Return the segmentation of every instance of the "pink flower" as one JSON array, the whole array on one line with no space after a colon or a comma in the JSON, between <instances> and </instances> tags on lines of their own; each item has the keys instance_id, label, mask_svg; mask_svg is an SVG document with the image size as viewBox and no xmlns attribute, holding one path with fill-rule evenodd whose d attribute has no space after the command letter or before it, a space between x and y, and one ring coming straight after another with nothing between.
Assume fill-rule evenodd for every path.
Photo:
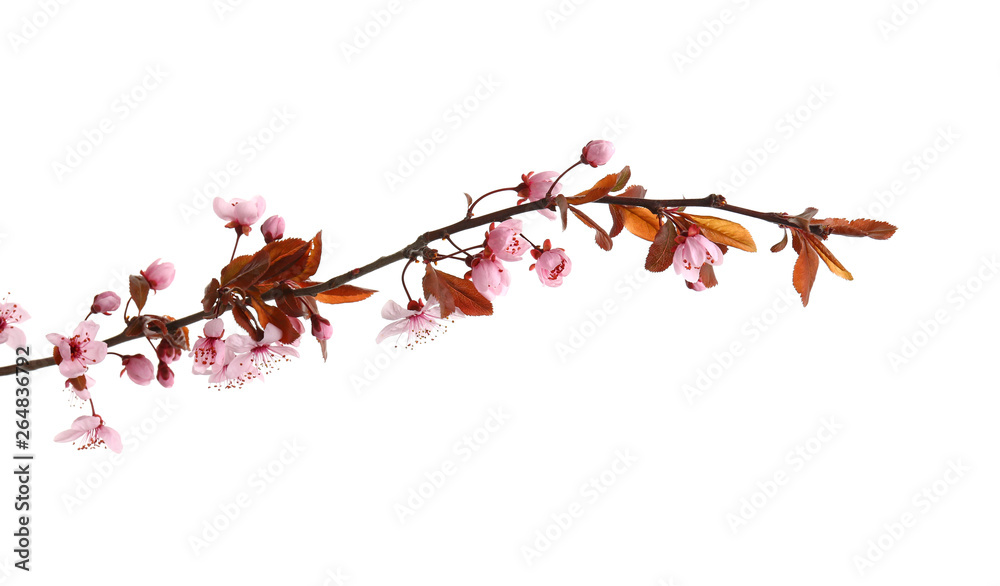
<instances>
[{"instance_id":1,"label":"pink flower","mask_svg":"<svg viewBox=\"0 0 1000 586\"><path fill-rule=\"evenodd\" d=\"M317 314L313 314L311 317L311 325L312 335L319 340L327 340L331 338L333 332L331 323L325 318Z\"/></svg>"},{"instance_id":2,"label":"pink flower","mask_svg":"<svg viewBox=\"0 0 1000 586\"><path fill-rule=\"evenodd\" d=\"M88 375L82 375L83 381L80 380L81 377L77 377L72 379L67 379L65 386L67 388L71 388L75 396L81 400L86 401L90 399L91 397L89 389L96 384L96 381Z\"/></svg>"},{"instance_id":3,"label":"pink flower","mask_svg":"<svg viewBox=\"0 0 1000 586\"><path fill-rule=\"evenodd\" d=\"M13 348L24 347L26 343L26 337L23 331L11 324L22 322L30 318L29 314L15 303L4 303L0 305L0 344L6 343Z\"/></svg>"},{"instance_id":4,"label":"pink flower","mask_svg":"<svg viewBox=\"0 0 1000 586\"><path fill-rule=\"evenodd\" d=\"M440 307L437 300L432 296L427 299L426 305L420 300L410 301L406 309L391 300L387 301L381 312L383 318L389 320L395 320L380 331L376 339L376 343L380 343L384 340L395 335L398 339L403 333L407 334L407 347L411 348L416 344L420 344L433 339L441 325ZM456 310L452 315L461 316L460 312Z\"/></svg>"},{"instance_id":5,"label":"pink flower","mask_svg":"<svg viewBox=\"0 0 1000 586\"><path fill-rule=\"evenodd\" d=\"M97 415L93 416L81 416L72 423L70 429L62 432L55 436L54 441L62 443L73 441L83 437L84 441L77 449L94 449L104 444L115 453L122 453L122 441L117 431L105 425L102 418Z\"/></svg>"},{"instance_id":6,"label":"pink flower","mask_svg":"<svg viewBox=\"0 0 1000 586\"><path fill-rule=\"evenodd\" d=\"M298 353L294 348L279 343L282 336L282 330L271 322L265 328L262 340L254 341L250 336L233 334L226 341L227 351L233 351L234 357L226 368L226 377L241 383L258 377L263 378L265 373L269 373L275 369L277 360L282 359L287 361L289 356L299 357Z\"/></svg>"},{"instance_id":7,"label":"pink flower","mask_svg":"<svg viewBox=\"0 0 1000 586\"><path fill-rule=\"evenodd\" d=\"M510 272L506 270L501 261L496 259L494 254L488 258L478 255L472 261L471 277L475 288L489 300L505 295L510 285Z\"/></svg>"},{"instance_id":8,"label":"pink flower","mask_svg":"<svg viewBox=\"0 0 1000 586\"><path fill-rule=\"evenodd\" d=\"M60 373L67 378L74 378L86 372L89 364L95 364L101 362L107 354L107 344L95 339L99 328L98 324L88 320L80 323L75 330L72 338L67 338L58 334L49 334L45 337L56 346L59 354L56 359L59 366Z\"/></svg>"},{"instance_id":9,"label":"pink flower","mask_svg":"<svg viewBox=\"0 0 1000 586\"><path fill-rule=\"evenodd\" d=\"M721 250L716 244L700 234L700 230L695 224L689 227L687 236L678 236L676 240L678 244L674 252L673 265L676 274L682 275L687 282L695 283L700 279L701 267L706 261L711 265L721 265L723 261L723 255Z\"/></svg>"},{"instance_id":10,"label":"pink flower","mask_svg":"<svg viewBox=\"0 0 1000 586\"><path fill-rule=\"evenodd\" d=\"M521 235L522 225L521 220L511 219L503 222L490 230L487 239L487 244L498 259L505 261L519 261L529 247Z\"/></svg>"},{"instance_id":11,"label":"pink flower","mask_svg":"<svg viewBox=\"0 0 1000 586\"><path fill-rule=\"evenodd\" d=\"M615 151L614 145L610 141L604 140L594 140L585 145L582 151L581 161L586 164L596 167L606 164L611 158Z\"/></svg>"},{"instance_id":12,"label":"pink flower","mask_svg":"<svg viewBox=\"0 0 1000 586\"><path fill-rule=\"evenodd\" d=\"M90 311L91 313L96 314L102 313L105 315L109 315L120 307L120 297L112 291L106 291L95 296Z\"/></svg>"},{"instance_id":13,"label":"pink flower","mask_svg":"<svg viewBox=\"0 0 1000 586\"><path fill-rule=\"evenodd\" d=\"M543 249L540 253L534 249L533 254L537 254L537 262L529 268L536 271L542 283L547 286L556 287L561 285L564 277L570 274L572 264L564 249L558 248L552 249L549 241L546 239Z\"/></svg>"},{"instance_id":14,"label":"pink flower","mask_svg":"<svg viewBox=\"0 0 1000 586\"><path fill-rule=\"evenodd\" d=\"M149 385L155 376L155 370L151 361L142 354L130 355L122 357L123 369L120 374L121 376L127 373L130 379L135 383L144 386Z\"/></svg>"},{"instance_id":15,"label":"pink flower","mask_svg":"<svg viewBox=\"0 0 1000 586\"><path fill-rule=\"evenodd\" d=\"M149 284L150 288L155 291L162 290L168 287L174 279L175 275L175 269L173 263L160 263L161 259L157 259L145 270L139 272Z\"/></svg>"},{"instance_id":16,"label":"pink flower","mask_svg":"<svg viewBox=\"0 0 1000 586\"><path fill-rule=\"evenodd\" d=\"M537 201L544 198L551 187L553 196L560 194L562 186L558 183L553 184L559 174L553 171L538 173L530 172L522 176L522 183L518 188L519 204L528 201ZM553 211L546 209L540 209L538 212L550 219L555 219L556 215Z\"/></svg>"},{"instance_id":17,"label":"pink flower","mask_svg":"<svg viewBox=\"0 0 1000 586\"><path fill-rule=\"evenodd\" d=\"M157 368L156 379L164 388L171 388L174 383L174 373L164 361L160 361Z\"/></svg>"},{"instance_id":18,"label":"pink flower","mask_svg":"<svg viewBox=\"0 0 1000 586\"><path fill-rule=\"evenodd\" d=\"M266 243L268 243L283 238L285 227L285 221L281 216L275 215L269 218L262 224L261 229L263 235Z\"/></svg>"},{"instance_id":19,"label":"pink flower","mask_svg":"<svg viewBox=\"0 0 1000 586\"><path fill-rule=\"evenodd\" d=\"M196 375L209 374L217 374L224 369L227 362L227 350L226 345L222 338L224 334L224 321L220 318L216 318L207 322L203 329L205 337L199 337L189 354L194 360L192 371Z\"/></svg>"},{"instance_id":20,"label":"pink flower","mask_svg":"<svg viewBox=\"0 0 1000 586\"><path fill-rule=\"evenodd\" d=\"M228 202L217 196L213 202L213 208L218 217L227 221L226 227L239 229L243 235L248 235L251 230L251 226L261 218L266 208L265 199L258 195L249 200L234 198Z\"/></svg>"}]
</instances>

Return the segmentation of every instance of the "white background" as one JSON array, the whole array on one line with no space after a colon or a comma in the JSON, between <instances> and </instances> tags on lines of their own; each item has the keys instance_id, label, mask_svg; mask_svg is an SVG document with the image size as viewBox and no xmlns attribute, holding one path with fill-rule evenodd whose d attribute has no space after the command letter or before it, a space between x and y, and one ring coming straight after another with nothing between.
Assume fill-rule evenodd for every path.
<instances>
[{"instance_id":1,"label":"white background","mask_svg":"<svg viewBox=\"0 0 1000 586\"><path fill-rule=\"evenodd\" d=\"M10 536L3 541L4 580L168 584L195 575L198 582L316 584L995 584L999 485L995 342L983 332L997 325L995 230L998 97L995 2L673 2L409 2L389 3L245 2L226 12L212 1L163 3L4 2L0 158L2 290L32 313L24 328L38 355L50 352L44 334L72 331L94 294L110 287L126 295L122 278L160 257L177 265L175 284L150 299L149 311L180 316L197 310L202 289L229 257L232 236L197 194L218 189L226 198L262 194L293 236L325 235L324 277L359 266L461 216L465 197L516 184L523 172L563 169L593 137L615 141L614 171L627 163L652 197L696 197L723 191L736 206L797 213L810 204L829 217L873 217L901 226L891 241L836 239L828 244L856 278L848 284L821 267L809 308L789 302L794 254L767 252L781 230L747 219L761 252L727 254L714 291L691 293L672 272L645 277L646 244L625 233L606 254L579 223L566 233L539 218L525 223L528 236L567 248L575 265L563 288L545 289L522 262L494 317L459 320L434 342L408 353L374 345L383 302L402 299L397 265L358 282L382 292L364 303L325 309L336 330L325 365L314 342L266 382L220 393L180 366L173 390L120 381L114 360L92 368L97 408L111 426L130 433L121 461L49 441L79 415L54 368L33 375L32 573L15 570ZM457 469L411 516L397 509L448 461ZM453 448L499 409L509 418L470 456ZM612 468L618 451L635 458L594 501L580 487ZM242 492L251 502L217 535L205 530ZM574 194L606 172L586 169L564 180ZM13 451L13 379L5 379L8 437ZM400 156L420 163L391 188L386 173L399 173ZM264 130L282 108L294 118L276 134ZM291 442L305 448L290 464L273 463ZM427 157L413 154L437 130L444 139ZM103 335L119 332L121 313L100 320ZM97 147L78 146L107 119ZM72 150L83 149L82 163L60 173ZM0 500L11 503L15 484L8 473ZM512 203L508 193L487 201L483 210ZM748 171L739 186L724 187L742 165ZM267 147L249 150L244 141L260 134ZM281 470L260 485L259 468Z\"/></svg>"}]
</instances>

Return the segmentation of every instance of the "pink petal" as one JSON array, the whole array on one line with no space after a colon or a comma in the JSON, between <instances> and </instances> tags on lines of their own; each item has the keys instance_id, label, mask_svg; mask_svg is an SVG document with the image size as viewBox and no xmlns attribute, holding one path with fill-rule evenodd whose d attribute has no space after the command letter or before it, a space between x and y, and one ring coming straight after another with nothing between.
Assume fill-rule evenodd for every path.
<instances>
[{"instance_id":1,"label":"pink petal","mask_svg":"<svg viewBox=\"0 0 1000 586\"><path fill-rule=\"evenodd\" d=\"M388 300L381 310L381 315L384 319L391 320L396 320L408 317L414 314L415 312L404 308L392 300Z\"/></svg>"},{"instance_id":2,"label":"pink petal","mask_svg":"<svg viewBox=\"0 0 1000 586\"><path fill-rule=\"evenodd\" d=\"M216 318L206 323L204 330L205 337L219 338L223 336L224 330L224 321L220 318Z\"/></svg>"},{"instance_id":3,"label":"pink petal","mask_svg":"<svg viewBox=\"0 0 1000 586\"><path fill-rule=\"evenodd\" d=\"M121 453L123 447L122 445L122 441L118 432L111 428L103 425L97 428L97 434L105 443L107 447L116 453Z\"/></svg>"},{"instance_id":4,"label":"pink petal","mask_svg":"<svg viewBox=\"0 0 1000 586\"><path fill-rule=\"evenodd\" d=\"M376 339L376 343L380 343L384 340L392 336L397 336L409 330L409 325L407 320L403 319L389 324L381 330Z\"/></svg>"}]
</instances>

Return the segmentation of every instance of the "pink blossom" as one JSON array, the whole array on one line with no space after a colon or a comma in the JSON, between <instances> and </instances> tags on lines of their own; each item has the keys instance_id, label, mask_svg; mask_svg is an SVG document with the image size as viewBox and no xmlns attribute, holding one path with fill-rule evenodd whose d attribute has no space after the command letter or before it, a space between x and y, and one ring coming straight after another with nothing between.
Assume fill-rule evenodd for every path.
<instances>
[{"instance_id":1,"label":"pink blossom","mask_svg":"<svg viewBox=\"0 0 1000 586\"><path fill-rule=\"evenodd\" d=\"M596 167L606 164L611 158L615 151L614 145L610 141L604 140L595 140L589 142L583 149L581 159L583 163Z\"/></svg>"},{"instance_id":2,"label":"pink blossom","mask_svg":"<svg viewBox=\"0 0 1000 586\"><path fill-rule=\"evenodd\" d=\"M528 201L533 202L545 198L551 187L552 189L552 196L560 195L562 187L560 183L553 184L559 174L553 171L538 173L530 172L522 176L522 183L518 188L519 204ZM550 219L555 219L556 215L553 211L546 209L539 209L539 213Z\"/></svg>"},{"instance_id":3,"label":"pink blossom","mask_svg":"<svg viewBox=\"0 0 1000 586\"><path fill-rule=\"evenodd\" d=\"M263 235L266 243L268 243L283 238L285 227L285 221L280 215L274 215L269 218L262 224L261 229Z\"/></svg>"},{"instance_id":4,"label":"pink blossom","mask_svg":"<svg viewBox=\"0 0 1000 586\"><path fill-rule=\"evenodd\" d=\"M539 256L536 263L532 268L536 271L542 283L547 286L556 287L561 285L564 277L570 274L572 264L564 249L558 248L544 250Z\"/></svg>"},{"instance_id":5,"label":"pink blossom","mask_svg":"<svg viewBox=\"0 0 1000 586\"><path fill-rule=\"evenodd\" d=\"M282 336L282 330L271 322L265 328L262 340L254 341L250 336L233 334L226 341L226 347L233 352L234 357L226 368L226 377L242 383L258 377L263 378L265 373L269 373L278 367L276 363L279 359L288 360L289 356L299 357L298 352L290 346L279 343Z\"/></svg>"},{"instance_id":6,"label":"pink blossom","mask_svg":"<svg viewBox=\"0 0 1000 586\"><path fill-rule=\"evenodd\" d=\"M109 315L120 307L121 298L112 291L106 291L95 296L90 311L91 313L96 314L102 313L105 315Z\"/></svg>"},{"instance_id":7,"label":"pink blossom","mask_svg":"<svg viewBox=\"0 0 1000 586\"><path fill-rule=\"evenodd\" d=\"M311 325L312 335L319 340L327 340L331 338L333 331L331 323L325 318L317 314L313 314L311 317Z\"/></svg>"},{"instance_id":8,"label":"pink blossom","mask_svg":"<svg viewBox=\"0 0 1000 586\"><path fill-rule=\"evenodd\" d=\"M252 225L259 221L265 211L266 205L265 199L258 195L249 200L237 198L227 201L217 196L213 202L213 208L218 217L227 221L226 227L239 229L244 236L250 233Z\"/></svg>"},{"instance_id":9,"label":"pink blossom","mask_svg":"<svg viewBox=\"0 0 1000 586\"><path fill-rule=\"evenodd\" d=\"M411 348L416 344L420 344L432 340L439 329L443 327L440 323L441 318L439 302L432 296L427 299L426 305L420 300L410 301L406 309L391 300L387 301L381 312L382 318L395 321L381 330L376 339L377 344L392 336L401 337L402 334L407 334L407 347ZM461 316L460 312L456 310L452 315Z\"/></svg>"},{"instance_id":10,"label":"pink blossom","mask_svg":"<svg viewBox=\"0 0 1000 586\"><path fill-rule=\"evenodd\" d=\"M490 301L496 297L505 295L509 287L511 279L509 271L505 269L502 262L496 259L495 254L489 257L477 256L472 262L471 276L473 284L480 293Z\"/></svg>"},{"instance_id":11,"label":"pink blossom","mask_svg":"<svg viewBox=\"0 0 1000 586\"><path fill-rule=\"evenodd\" d=\"M174 383L174 373L166 363L162 361L160 361L157 368L156 379L164 388L171 388Z\"/></svg>"},{"instance_id":12,"label":"pink blossom","mask_svg":"<svg viewBox=\"0 0 1000 586\"><path fill-rule=\"evenodd\" d=\"M224 321L220 318L216 318L207 322L203 329L205 337L199 337L188 356L194 357L194 363L192 369L193 373L198 375L207 374L217 374L224 370L226 364L232 360L227 360L227 347L222 338L224 334Z\"/></svg>"},{"instance_id":13,"label":"pink blossom","mask_svg":"<svg viewBox=\"0 0 1000 586\"><path fill-rule=\"evenodd\" d=\"M511 219L503 222L490 230L487 239L487 244L498 259L505 261L520 261L521 257L529 248L526 241L520 234L522 230L522 220Z\"/></svg>"},{"instance_id":14,"label":"pink blossom","mask_svg":"<svg viewBox=\"0 0 1000 586\"><path fill-rule=\"evenodd\" d=\"M11 324L22 322L30 318L29 314L25 311L16 303L4 303L0 305L0 344L6 343L13 348L24 347L26 343L26 337L23 331Z\"/></svg>"},{"instance_id":15,"label":"pink blossom","mask_svg":"<svg viewBox=\"0 0 1000 586\"><path fill-rule=\"evenodd\" d=\"M687 282L695 283L700 279L701 267L706 261L711 265L721 265L723 261L723 255L721 249L714 243L701 234L699 229L695 224L689 227L687 236L680 236L676 238L678 244L674 252L673 265L676 274L682 275Z\"/></svg>"},{"instance_id":16,"label":"pink blossom","mask_svg":"<svg viewBox=\"0 0 1000 586\"><path fill-rule=\"evenodd\" d=\"M49 334L45 337L55 345L59 353L57 360L60 373L67 378L74 378L86 372L88 365L101 362L107 354L107 344L96 339L99 328L98 324L89 320L80 323L75 330L73 337L67 338L59 334Z\"/></svg>"},{"instance_id":17,"label":"pink blossom","mask_svg":"<svg viewBox=\"0 0 1000 586\"><path fill-rule=\"evenodd\" d=\"M123 369L120 374L121 376L127 373L130 379L135 383L144 386L149 385L155 376L155 370L151 361L141 354L123 356L122 361Z\"/></svg>"},{"instance_id":18,"label":"pink blossom","mask_svg":"<svg viewBox=\"0 0 1000 586\"><path fill-rule=\"evenodd\" d=\"M71 425L70 429L62 432L55 436L54 441L62 443L70 442L83 437L83 443L79 445L77 449L94 449L104 444L115 453L121 453L123 445L119 433L113 429L105 425L102 419L99 415L78 417Z\"/></svg>"},{"instance_id":19,"label":"pink blossom","mask_svg":"<svg viewBox=\"0 0 1000 586\"><path fill-rule=\"evenodd\" d=\"M78 388L79 380L80 376L73 379L66 379L65 387L71 389L75 396L81 400L86 401L90 399L91 397L89 389L96 384L96 381L88 375L83 375L84 379L82 388Z\"/></svg>"},{"instance_id":20,"label":"pink blossom","mask_svg":"<svg viewBox=\"0 0 1000 586\"><path fill-rule=\"evenodd\" d=\"M160 263L161 259L157 259L145 270L139 272L149 284L150 288L155 291L162 290L168 287L174 279L175 275L175 269L173 263Z\"/></svg>"}]
</instances>

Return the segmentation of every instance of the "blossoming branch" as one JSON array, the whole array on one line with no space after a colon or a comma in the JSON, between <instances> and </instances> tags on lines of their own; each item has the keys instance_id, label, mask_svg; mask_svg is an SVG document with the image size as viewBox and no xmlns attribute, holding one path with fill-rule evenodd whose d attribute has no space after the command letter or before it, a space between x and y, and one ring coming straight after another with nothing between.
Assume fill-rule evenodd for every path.
<instances>
[{"instance_id":1,"label":"blossoming branch","mask_svg":"<svg viewBox=\"0 0 1000 586\"><path fill-rule=\"evenodd\" d=\"M792 279L804 306L808 304L821 260L839 278L854 279L824 243L832 235L889 239L896 226L875 220L816 219L816 207L797 214L760 212L731 205L720 195L689 199L646 199L647 189L632 183L629 166L602 178L592 187L571 197L563 193L561 179L578 166L598 167L607 164L615 152L609 141L595 140L584 146L580 159L562 172L525 173L517 185L490 191L475 200L467 195L465 217L453 224L421 234L406 247L322 282L313 280L322 258L321 232L310 239L285 238L286 220L273 215L260 224L264 245L252 253L236 256L241 243L247 244L266 211L265 198L214 200L214 212L236 236L231 257L205 288L200 310L180 319L145 311L151 294L169 287L176 276L174 264L158 259L130 279L122 332L100 341L98 321L122 308L121 297L111 290L95 295L90 311L70 335L48 333L52 356L0 368L0 376L56 365L69 391L92 412L75 419L68 430L56 435L55 442L77 442L79 449L105 446L117 452L123 448L119 434L97 412L92 391L97 382L89 373L112 356L121 362L120 375L139 385L174 386L176 363L188 355L192 374L204 376L215 388L236 388L271 373L279 364L299 356L297 348L307 332L318 341L324 358L333 327L320 312L320 304L354 303L370 297L376 291L348 284L358 278L402 261L400 277L405 306L389 299L382 308L382 317L390 322L375 337L376 344L393 338L411 347L437 335L444 321L458 317L493 315L493 301L509 292L512 270L522 259L543 287L559 287L571 278L573 263L566 249L554 246L550 238L530 240L518 215L536 212L567 229L572 218L594 231L597 247L610 252L616 237L627 232L650 243L644 267L652 272L674 271L689 290L699 292L719 285L716 271L733 248L753 253L758 249L748 229L730 219L689 213L689 208L707 208L768 222L782 228L784 238L770 249L778 253L791 241L796 257ZM0 308L0 343L22 348L28 339L19 325L31 317L20 303L1 303ZM514 204L480 216L475 213L481 203L508 191L517 198ZM109 349L138 338L148 341L157 365L143 352L122 354ZM583 207L608 209L611 223L609 230L583 211ZM418 276L406 273L413 264L424 264L417 297L410 293ZM188 326L206 320L201 334L192 345ZM463 237L465 232L487 226L482 239Z\"/></svg>"}]
</instances>

